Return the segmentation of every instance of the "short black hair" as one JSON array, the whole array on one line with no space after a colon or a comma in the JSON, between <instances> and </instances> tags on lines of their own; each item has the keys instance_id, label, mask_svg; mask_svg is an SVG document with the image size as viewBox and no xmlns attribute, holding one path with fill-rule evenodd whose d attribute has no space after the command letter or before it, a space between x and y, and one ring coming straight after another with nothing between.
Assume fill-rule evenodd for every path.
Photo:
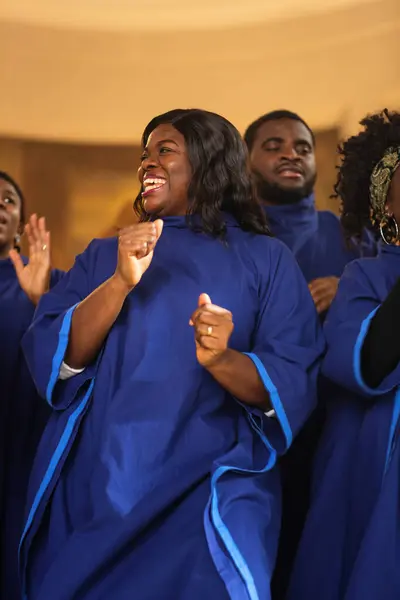
<instances>
[{"instance_id":1,"label":"short black hair","mask_svg":"<svg viewBox=\"0 0 400 600\"><path fill-rule=\"evenodd\" d=\"M0 179L1 179L7 182L12 186L13 186L16 192L20 199L21 206L20 211L20 221L22 225L25 223L25 199L21 189L14 179L7 173L3 171L0 171Z\"/></svg>"},{"instance_id":2,"label":"short black hair","mask_svg":"<svg viewBox=\"0 0 400 600\"><path fill-rule=\"evenodd\" d=\"M370 215L370 181L373 169L383 156L386 150L391 147L400 147L400 113L385 110L365 117L359 122L363 129L356 135L352 136L339 146L338 151L341 161L338 171L337 179L334 189L335 193L333 197L340 198L342 206L341 210L342 214L341 219L347 239L353 238L360 239L365 228L371 226Z\"/></svg>"},{"instance_id":3,"label":"short black hair","mask_svg":"<svg viewBox=\"0 0 400 600\"><path fill-rule=\"evenodd\" d=\"M159 125L170 124L182 134L185 140L189 159L192 169L192 177L188 191L189 207L187 216L189 223L193 224L192 216L199 216L201 230L215 237L224 238L226 233L226 225L222 212L230 213L235 219L243 230L265 235L269 235L265 213L255 196L248 160L248 152L238 130L226 119L218 114L198 109L176 109L153 118L146 127L142 136L142 147L145 148L150 135ZM143 205L140 191L134 203L134 208L141 220L148 220Z\"/></svg>"},{"instance_id":4,"label":"short black hair","mask_svg":"<svg viewBox=\"0 0 400 600\"><path fill-rule=\"evenodd\" d=\"M283 109L272 111L263 115L249 125L244 134L244 139L249 151L251 151L259 128L266 122L284 119L288 119L300 122L307 128L311 135L314 147L315 145L315 137L313 132L309 125L297 114L291 111Z\"/></svg>"}]
</instances>

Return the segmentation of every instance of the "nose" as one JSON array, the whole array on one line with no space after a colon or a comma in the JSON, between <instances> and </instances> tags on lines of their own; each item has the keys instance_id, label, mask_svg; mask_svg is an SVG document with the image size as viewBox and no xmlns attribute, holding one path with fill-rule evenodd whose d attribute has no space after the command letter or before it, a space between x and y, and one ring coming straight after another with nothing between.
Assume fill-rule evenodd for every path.
<instances>
[{"instance_id":1,"label":"nose","mask_svg":"<svg viewBox=\"0 0 400 600\"><path fill-rule=\"evenodd\" d=\"M281 153L281 157L282 159L291 161L293 160L297 160L300 156L296 150L295 146L291 144L287 144L282 148Z\"/></svg>"},{"instance_id":2,"label":"nose","mask_svg":"<svg viewBox=\"0 0 400 600\"><path fill-rule=\"evenodd\" d=\"M142 160L142 168L145 172L157 167L158 163L154 155L150 154L147 157Z\"/></svg>"}]
</instances>

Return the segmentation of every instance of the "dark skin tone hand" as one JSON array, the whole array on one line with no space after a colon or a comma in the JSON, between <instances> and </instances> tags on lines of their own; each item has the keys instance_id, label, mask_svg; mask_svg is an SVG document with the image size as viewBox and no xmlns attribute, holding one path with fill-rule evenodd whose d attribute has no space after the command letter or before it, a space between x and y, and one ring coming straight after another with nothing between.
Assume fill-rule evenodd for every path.
<instances>
[{"instance_id":1,"label":"dark skin tone hand","mask_svg":"<svg viewBox=\"0 0 400 600\"><path fill-rule=\"evenodd\" d=\"M339 278L331 276L333 277L318 278L309 283L309 289L318 313L319 314L326 312L329 308L336 294L339 282Z\"/></svg>"},{"instance_id":2,"label":"dark skin tone hand","mask_svg":"<svg viewBox=\"0 0 400 600\"><path fill-rule=\"evenodd\" d=\"M119 232L118 249L118 263L114 274L78 305L73 315L69 342L65 358L65 362L72 368L80 369L85 367L95 359L109 331L117 318L127 296L140 281L143 275L150 265L153 257L155 246L162 232L163 222L159 220L152 223L144 223L131 226L123 229Z\"/></svg>"},{"instance_id":3,"label":"dark skin tone hand","mask_svg":"<svg viewBox=\"0 0 400 600\"><path fill-rule=\"evenodd\" d=\"M257 407L264 411L270 410L272 408L269 396L259 376L256 368L250 358L241 353L229 348L228 344L234 328L232 312L213 304L207 294L200 294L198 305L190 320L190 325L194 327L197 360L214 378L218 383L232 395L246 403Z\"/></svg>"},{"instance_id":4,"label":"dark skin tone hand","mask_svg":"<svg viewBox=\"0 0 400 600\"><path fill-rule=\"evenodd\" d=\"M18 252L14 249L9 252L9 256L14 266L20 286L25 292L33 304L36 306L42 295L49 290L51 269L50 250L50 234L46 229L45 217L39 218L34 214L30 218L24 229L29 245L29 261L27 265L24 264Z\"/></svg>"}]
</instances>

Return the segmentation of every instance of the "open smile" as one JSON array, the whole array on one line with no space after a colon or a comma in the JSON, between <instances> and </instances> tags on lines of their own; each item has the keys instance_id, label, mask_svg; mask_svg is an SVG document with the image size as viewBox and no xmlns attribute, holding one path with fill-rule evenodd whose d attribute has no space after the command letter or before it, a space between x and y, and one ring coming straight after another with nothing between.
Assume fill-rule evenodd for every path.
<instances>
[{"instance_id":1,"label":"open smile","mask_svg":"<svg viewBox=\"0 0 400 600\"><path fill-rule=\"evenodd\" d=\"M148 177L143 180L143 188L142 197L145 197L152 193L153 193L159 190L166 184L166 180L161 178L149 177Z\"/></svg>"},{"instance_id":2,"label":"open smile","mask_svg":"<svg viewBox=\"0 0 400 600\"><path fill-rule=\"evenodd\" d=\"M286 165L281 167L277 171L280 177L291 179L299 179L303 178L304 174L300 168L293 165Z\"/></svg>"}]
</instances>

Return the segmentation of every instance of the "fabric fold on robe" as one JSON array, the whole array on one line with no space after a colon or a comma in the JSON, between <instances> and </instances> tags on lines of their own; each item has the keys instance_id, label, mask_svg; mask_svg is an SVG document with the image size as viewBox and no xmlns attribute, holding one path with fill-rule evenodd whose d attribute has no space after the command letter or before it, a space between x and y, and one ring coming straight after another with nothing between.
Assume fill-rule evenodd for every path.
<instances>
[{"instance_id":1,"label":"fabric fold on robe","mask_svg":"<svg viewBox=\"0 0 400 600\"><path fill-rule=\"evenodd\" d=\"M20 286L11 259L2 259L0 263L0 304L1 308L0 329L0 371L1 377L0 428L0 488L1 526L1 578L0 597L9 600L20 600L20 592L18 578L18 544L22 531L25 502L29 476L35 450L50 412L38 396L20 347L22 336L28 328L33 317L35 308ZM52 288L62 277L62 272L54 270L51 275ZM24 265L28 260L23 257Z\"/></svg>"},{"instance_id":2,"label":"fabric fold on robe","mask_svg":"<svg viewBox=\"0 0 400 600\"><path fill-rule=\"evenodd\" d=\"M400 579L398 567L398 550L400 542L400 525L398 517L398 508L400 504L399 483L400 457L398 440L399 432L399 397L400 371L398 366L377 389L371 389L363 382L360 366L360 351L373 314L385 299L400 276L400 247L382 246L380 255L373 259L361 259L348 266L340 283L338 293L324 325L328 347L322 371L332 382L332 393L328 407L328 419L317 456L312 503L297 557L290 585L289 600L301 600L312 597L334 600L376 600L397 598L400 593Z\"/></svg>"},{"instance_id":3,"label":"fabric fold on robe","mask_svg":"<svg viewBox=\"0 0 400 600\"><path fill-rule=\"evenodd\" d=\"M324 343L308 289L289 251L276 240L243 232L229 217L227 244L189 229L184 218L167 218L150 267L126 301L96 362L71 380L53 382L63 359L74 306L115 272L117 256L117 240L94 240L56 290L41 301L35 320L24 339L24 350L37 386L55 408L37 454L30 489L28 516L20 548L22 577L27 599L66 600L76 596L91 600L109 598L128 600L134 593L140 600L212 597L257 600L270 598L270 579L274 565L280 522L280 490L276 459L287 447L316 403L315 383ZM187 324L202 292L208 293L214 303L233 311L235 326L230 347L249 354L263 372L266 388L280 403L278 419L268 419L262 412L236 401L197 363L192 328ZM46 354L38 355L44 345Z\"/></svg>"}]
</instances>

